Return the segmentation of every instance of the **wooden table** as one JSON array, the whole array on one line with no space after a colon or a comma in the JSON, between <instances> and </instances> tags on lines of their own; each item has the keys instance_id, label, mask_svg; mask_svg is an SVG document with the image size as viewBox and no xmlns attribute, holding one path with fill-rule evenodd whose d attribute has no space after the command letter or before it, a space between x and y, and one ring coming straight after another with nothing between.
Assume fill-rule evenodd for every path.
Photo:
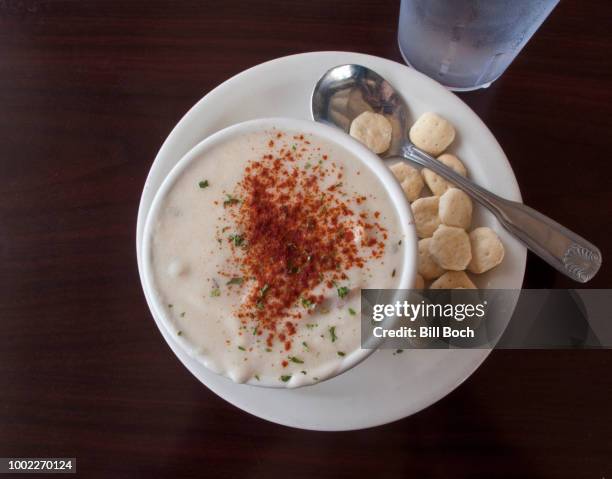
<instances>
[{"instance_id":1,"label":"wooden table","mask_svg":"<svg viewBox=\"0 0 612 479\"><path fill-rule=\"evenodd\" d=\"M76 456L80 477L348 478L359 477L538 477L599 478L612 476L612 353L608 351L496 351L470 379L449 396L415 416L371 430L342 433L318 433L285 428L243 413L214 395L189 374L164 343L145 304L136 268L135 225L140 193L153 158L173 126L194 103L217 84L248 67L279 56L314 50L355 50L401 61L395 36L399 2L309 1L68 1L0 0L0 457ZM608 258L612 257L611 110L611 4L607 1L564 0L505 74L489 89L460 95L490 127L511 160L526 202L593 240ZM537 288L575 286L540 261L530 256L524 285ZM591 286L612 287L612 269L605 264Z\"/></svg>"}]
</instances>

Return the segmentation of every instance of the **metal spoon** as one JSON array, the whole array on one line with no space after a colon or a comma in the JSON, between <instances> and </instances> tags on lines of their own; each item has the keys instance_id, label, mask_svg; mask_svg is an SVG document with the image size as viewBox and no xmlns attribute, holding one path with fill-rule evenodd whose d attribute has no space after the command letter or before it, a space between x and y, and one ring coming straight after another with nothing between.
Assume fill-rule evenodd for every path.
<instances>
[{"instance_id":1,"label":"metal spoon","mask_svg":"<svg viewBox=\"0 0 612 479\"><path fill-rule=\"evenodd\" d=\"M390 148L381 156L385 159L398 156L408 161L430 169L468 194L475 200L493 212L501 224L531 250L559 271L576 281L584 283L593 278L601 266L602 256L598 248L586 240L548 217L525 205L502 198L471 182L413 145L407 137L408 108L401 96L391 85L378 74L363 66L351 64L333 67L323 75L314 88L311 105L314 120L334 125L348 132L352 120L362 112L368 110L383 114L390 120L393 126L393 136Z\"/></svg>"}]
</instances>

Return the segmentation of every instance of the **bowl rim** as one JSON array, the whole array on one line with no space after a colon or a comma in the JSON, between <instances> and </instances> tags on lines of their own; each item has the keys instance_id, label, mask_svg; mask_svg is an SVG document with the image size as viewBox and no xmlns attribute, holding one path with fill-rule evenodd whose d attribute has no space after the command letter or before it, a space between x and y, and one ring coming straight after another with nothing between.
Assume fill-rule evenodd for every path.
<instances>
[{"instance_id":1,"label":"bowl rim","mask_svg":"<svg viewBox=\"0 0 612 479\"><path fill-rule=\"evenodd\" d=\"M229 126L212 134L201 141L190 150L172 167L155 194L145 221L142 246L142 262L143 268L142 281L143 289L152 309L152 313L157 316L164 328L177 342L181 348L205 367L219 375L231 379L225 372L217 372L208 367L199 348L184 337L175 335L176 329L163 306L155 284L151 260L152 244L152 230L164 199L174 184L191 163L198 160L208 150L240 134L275 129L310 134L320 137L337 145L346 150L356 157L378 177L392 202L399 220L400 230L403 236L404 253L398 290L410 289L414 285L417 271L417 236L411 209L400 185L386 165L384 161L361 143L340 129L310 120L280 117L267 117L249 120ZM335 369L319 377L319 381L298 386L303 387L320 383L337 376L353 368L372 354L376 349L366 349L358 348L346 355ZM251 379L243 383L252 386L284 389L294 387L287 383L267 381L263 378L259 381Z\"/></svg>"}]
</instances>

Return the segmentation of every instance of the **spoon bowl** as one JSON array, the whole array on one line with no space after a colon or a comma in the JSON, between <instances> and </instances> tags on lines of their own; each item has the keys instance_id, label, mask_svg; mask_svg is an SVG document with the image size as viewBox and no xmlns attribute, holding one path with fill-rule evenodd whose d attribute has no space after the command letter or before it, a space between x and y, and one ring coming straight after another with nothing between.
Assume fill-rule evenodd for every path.
<instances>
[{"instance_id":1,"label":"spoon bowl","mask_svg":"<svg viewBox=\"0 0 612 479\"><path fill-rule=\"evenodd\" d=\"M404 100L385 79L372 70L360 65L348 64L335 67L326 72L316 84L312 98L312 114L315 121L326 123L340 128L348 133L352 120L361 113L369 111L384 115L392 123L393 131L391 145L383 156L388 157L400 155L406 143L406 133L408 126L408 107Z\"/></svg>"}]
</instances>

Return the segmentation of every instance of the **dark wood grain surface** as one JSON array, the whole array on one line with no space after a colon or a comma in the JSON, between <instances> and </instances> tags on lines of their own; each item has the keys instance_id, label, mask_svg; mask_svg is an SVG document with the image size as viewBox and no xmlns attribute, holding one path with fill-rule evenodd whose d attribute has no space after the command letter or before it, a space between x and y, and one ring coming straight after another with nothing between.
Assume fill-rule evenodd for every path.
<instances>
[{"instance_id":1,"label":"dark wood grain surface","mask_svg":"<svg viewBox=\"0 0 612 479\"><path fill-rule=\"evenodd\" d=\"M612 353L608 351L495 351L480 369L456 391L419 414L386 426L357 432L321 433L296 430L269 423L240 411L208 391L178 361L161 338L145 304L136 268L135 227L139 196L153 158L173 126L194 103L217 84L248 67L279 56L314 50L360 51L401 61L395 37L399 1L225 1L209 2L0 0L0 457L77 457L79 477L351 478L356 477L531 477L612 478ZM489 89L460 95L487 124L509 156L525 201L589 238L602 249L604 258L612 257L611 109L612 7L609 1L564 0L500 80ZM566 287L574 285L531 256L524 285L531 287ZM591 286L612 287L612 269L607 261Z\"/></svg>"}]
</instances>

